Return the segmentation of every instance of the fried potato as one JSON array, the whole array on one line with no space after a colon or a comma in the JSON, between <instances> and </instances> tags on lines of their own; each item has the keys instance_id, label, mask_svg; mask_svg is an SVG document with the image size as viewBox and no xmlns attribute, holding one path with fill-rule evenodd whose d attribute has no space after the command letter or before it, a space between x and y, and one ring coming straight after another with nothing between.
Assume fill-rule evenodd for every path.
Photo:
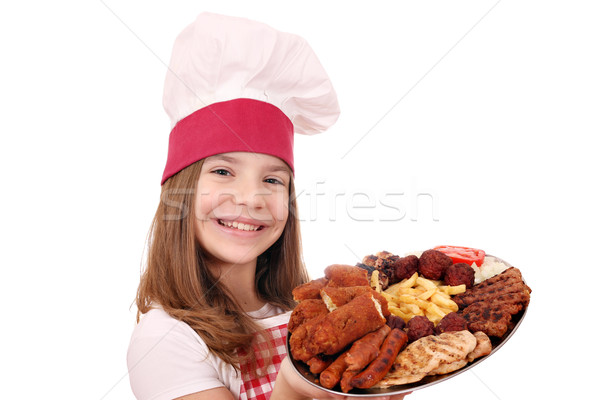
<instances>
[{"instance_id":1,"label":"fried potato","mask_svg":"<svg viewBox=\"0 0 600 400\"><path fill-rule=\"evenodd\" d=\"M419 277L418 273L416 271L411 277L397 284L399 287L403 287L408 288L415 286L416 281Z\"/></svg>"},{"instance_id":2,"label":"fried potato","mask_svg":"<svg viewBox=\"0 0 600 400\"><path fill-rule=\"evenodd\" d=\"M431 288L433 289L429 289L422 293L417 296L418 298L422 300L426 300L433 296L437 291L437 288Z\"/></svg>"},{"instance_id":3,"label":"fried potato","mask_svg":"<svg viewBox=\"0 0 600 400\"><path fill-rule=\"evenodd\" d=\"M463 293L466 291L466 287L465 283L460 285L454 286L439 286L440 290L448 295L454 295L458 294Z\"/></svg>"},{"instance_id":4,"label":"fried potato","mask_svg":"<svg viewBox=\"0 0 600 400\"><path fill-rule=\"evenodd\" d=\"M405 311L408 313L415 315L423 315L423 312L419 306L415 304L402 304L404 305L400 306L400 309Z\"/></svg>"},{"instance_id":5,"label":"fried potato","mask_svg":"<svg viewBox=\"0 0 600 400\"><path fill-rule=\"evenodd\" d=\"M451 299L451 295L464 292L466 289L465 285L452 286L444 285L442 281L432 280L422 277L415 273L411 277L393 285L381 293L388 301L388 307L390 312L394 315L401 317L406 322L415 316L420 315L425 316L436 325L445 315L453 311L458 311L458 305Z\"/></svg>"},{"instance_id":6,"label":"fried potato","mask_svg":"<svg viewBox=\"0 0 600 400\"><path fill-rule=\"evenodd\" d=\"M412 318L413 317L412 313L402 311L399 307L395 306L392 306L388 304L388 308L392 314L397 316L401 318L406 322Z\"/></svg>"},{"instance_id":7,"label":"fried potato","mask_svg":"<svg viewBox=\"0 0 600 400\"><path fill-rule=\"evenodd\" d=\"M453 311L458 311L458 306L453 300L445 298L446 297L442 296L438 293L435 294L431 296L431 300L433 303L445 308L451 309Z\"/></svg>"},{"instance_id":8,"label":"fried potato","mask_svg":"<svg viewBox=\"0 0 600 400\"><path fill-rule=\"evenodd\" d=\"M418 277L416 280L416 284L424 287L428 289L437 289L438 285L436 285L435 281L430 280L423 277Z\"/></svg>"},{"instance_id":9,"label":"fried potato","mask_svg":"<svg viewBox=\"0 0 600 400\"><path fill-rule=\"evenodd\" d=\"M382 294L382 295L388 302L389 305L391 303L396 304L396 300L397 298L391 294L390 294L385 291L380 293Z\"/></svg>"}]
</instances>

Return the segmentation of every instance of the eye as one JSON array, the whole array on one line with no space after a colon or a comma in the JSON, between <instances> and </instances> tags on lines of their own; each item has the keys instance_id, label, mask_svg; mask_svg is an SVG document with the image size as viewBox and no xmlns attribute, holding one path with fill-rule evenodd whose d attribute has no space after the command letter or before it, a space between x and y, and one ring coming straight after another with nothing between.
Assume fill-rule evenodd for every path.
<instances>
[{"instance_id":1,"label":"eye","mask_svg":"<svg viewBox=\"0 0 600 400\"><path fill-rule=\"evenodd\" d=\"M220 168L221 169L216 169L210 172L212 173L223 176L230 176L231 174L228 170Z\"/></svg>"},{"instance_id":2,"label":"eye","mask_svg":"<svg viewBox=\"0 0 600 400\"><path fill-rule=\"evenodd\" d=\"M281 180L277 178L266 178L264 181L267 183L271 184L284 185L284 182Z\"/></svg>"}]
</instances>

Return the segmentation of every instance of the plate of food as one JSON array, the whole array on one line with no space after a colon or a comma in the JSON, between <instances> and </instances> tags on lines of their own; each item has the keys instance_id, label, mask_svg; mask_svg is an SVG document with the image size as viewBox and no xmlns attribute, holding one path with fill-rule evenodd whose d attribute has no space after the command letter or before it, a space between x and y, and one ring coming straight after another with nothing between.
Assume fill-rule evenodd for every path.
<instances>
[{"instance_id":1,"label":"plate of food","mask_svg":"<svg viewBox=\"0 0 600 400\"><path fill-rule=\"evenodd\" d=\"M291 314L288 326L287 351L296 372L309 383L326 391L351 397L368 397L407 393L442 382L470 369L489 357L513 336L525 316L530 299L531 288L525 283L520 270L501 259L476 249L454 246L438 246L425 251L399 256L385 251L364 257L357 265L330 265L325 270L325 276L294 288L293 295L298 304Z\"/></svg>"}]
</instances>

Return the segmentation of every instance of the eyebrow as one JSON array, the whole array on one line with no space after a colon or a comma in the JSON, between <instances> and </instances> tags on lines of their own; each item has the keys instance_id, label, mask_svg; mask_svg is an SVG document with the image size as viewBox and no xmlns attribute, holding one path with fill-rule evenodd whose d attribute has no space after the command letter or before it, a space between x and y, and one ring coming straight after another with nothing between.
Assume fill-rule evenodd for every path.
<instances>
[{"instance_id":1,"label":"eyebrow","mask_svg":"<svg viewBox=\"0 0 600 400\"><path fill-rule=\"evenodd\" d=\"M222 154L211 156L209 161L223 161L235 164L239 164L239 160L237 158L229 156ZM283 172L287 173L291 175L291 171L290 167L286 164L282 165L273 164L267 167L268 172Z\"/></svg>"},{"instance_id":2,"label":"eyebrow","mask_svg":"<svg viewBox=\"0 0 600 400\"><path fill-rule=\"evenodd\" d=\"M273 165L268 168L268 171L273 172L281 172L290 173L290 169L288 166L280 165Z\"/></svg>"},{"instance_id":3,"label":"eyebrow","mask_svg":"<svg viewBox=\"0 0 600 400\"><path fill-rule=\"evenodd\" d=\"M219 160L228 162L233 163L238 163L238 161L236 158L220 154L218 155L210 156L208 161Z\"/></svg>"}]
</instances>

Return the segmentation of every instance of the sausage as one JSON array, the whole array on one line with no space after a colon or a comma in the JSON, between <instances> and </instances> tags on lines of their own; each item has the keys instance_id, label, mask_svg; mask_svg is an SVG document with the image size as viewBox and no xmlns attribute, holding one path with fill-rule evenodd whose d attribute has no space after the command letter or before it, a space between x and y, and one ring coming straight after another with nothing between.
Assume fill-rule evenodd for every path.
<instances>
[{"instance_id":1,"label":"sausage","mask_svg":"<svg viewBox=\"0 0 600 400\"><path fill-rule=\"evenodd\" d=\"M352 380L356 375L360 373L360 370L351 370L347 369L347 370L343 372L342 377L340 383L341 390L345 393L349 392L353 387L352 384Z\"/></svg>"},{"instance_id":2,"label":"sausage","mask_svg":"<svg viewBox=\"0 0 600 400\"><path fill-rule=\"evenodd\" d=\"M343 352L321 373L319 378L322 386L330 389L334 387L340 380L344 371L346 370L347 366L345 360L346 354Z\"/></svg>"},{"instance_id":3,"label":"sausage","mask_svg":"<svg viewBox=\"0 0 600 400\"><path fill-rule=\"evenodd\" d=\"M379 354L364 371L354 377L351 381L352 388L353 387L364 389L369 388L382 379L391 368L399 352L408 343L408 335L403 331L397 328L392 330L386 338L380 350Z\"/></svg>"},{"instance_id":4,"label":"sausage","mask_svg":"<svg viewBox=\"0 0 600 400\"><path fill-rule=\"evenodd\" d=\"M315 374L319 374L329 366L334 360L330 357L317 355L313 357L306 362L308 365L311 373Z\"/></svg>"},{"instance_id":5,"label":"sausage","mask_svg":"<svg viewBox=\"0 0 600 400\"><path fill-rule=\"evenodd\" d=\"M348 352L346 352L346 362L349 370L361 371L372 361L376 358L379 353L379 350L384 340L388 335L392 329L387 325L383 325L381 328L364 336L360 339L354 342L354 343Z\"/></svg>"}]
</instances>

